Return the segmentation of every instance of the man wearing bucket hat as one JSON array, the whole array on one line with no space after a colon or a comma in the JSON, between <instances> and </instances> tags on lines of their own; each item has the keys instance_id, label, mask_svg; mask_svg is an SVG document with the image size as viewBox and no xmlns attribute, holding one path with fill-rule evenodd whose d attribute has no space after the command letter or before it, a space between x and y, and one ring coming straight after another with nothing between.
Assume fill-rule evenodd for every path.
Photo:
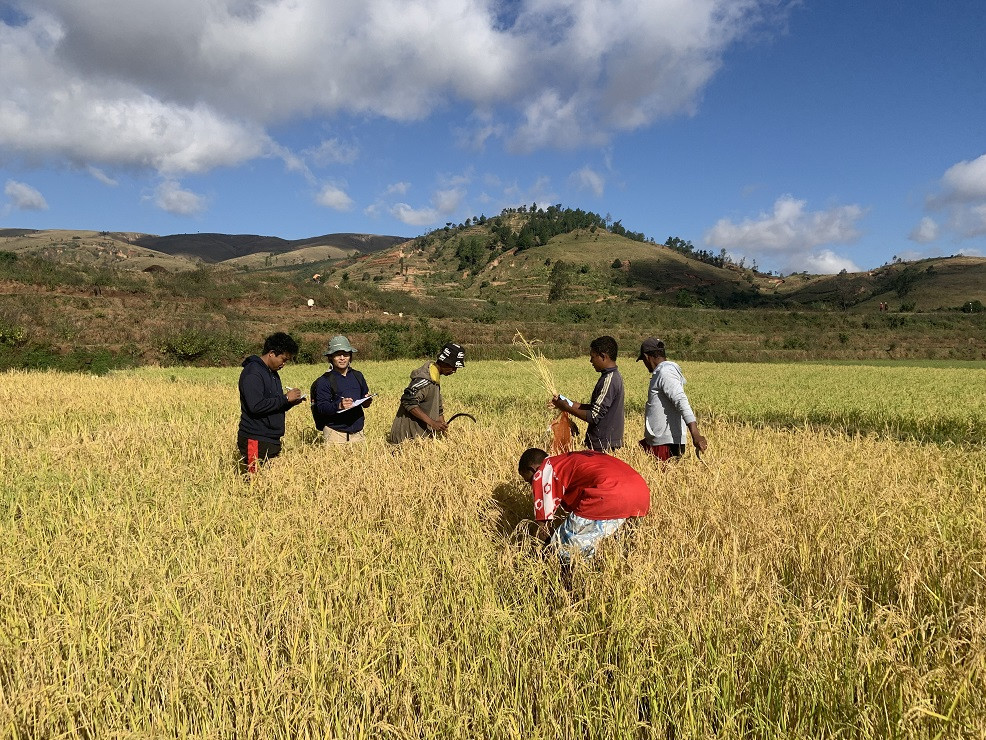
<instances>
[{"instance_id":1,"label":"man wearing bucket hat","mask_svg":"<svg viewBox=\"0 0 986 740\"><path fill-rule=\"evenodd\" d=\"M683 388L686 381L679 364L666 359L665 342L655 337L649 337L643 341L637 361L642 361L651 375L644 419L644 438L639 445L648 453L661 460L679 457L684 453L686 445L685 430L689 432L693 442L700 453L707 449L707 440L699 431L696 419Z\"/></svg>"},{"instance_id":2,"label":"man wearing bucket hat","mask_svg":"<svg viewBox=\"0 0 986 740\"><path fill-rule=\"evenodd\" d=\"M325 356L329 358L330 368L312 384L310 393L312 414L316 426L323 434L326 445L336 445L365 440L364 426L365 422L363 409L372 404L372 398L363 374L351 367L352 356L356 351L345 336L338 335L331 338Z\"/></svg>"},{"instance_id":3,"label":"man wearing bucket hat","mask_svg":"<svg viewBox=\"0 0 986 740\"><path fill-rule=\"evenodd\" d=\"M429 436L445 432L447 428L444 413L440 384L440 377L451 375L464 366L465 354L463 347L455 343L446 343L439 352L435 361L426 363L411 373L409 384L402 394L397 412L388 437L388 442L395 444L411 439Z\"/></svg>"}]
</instances>

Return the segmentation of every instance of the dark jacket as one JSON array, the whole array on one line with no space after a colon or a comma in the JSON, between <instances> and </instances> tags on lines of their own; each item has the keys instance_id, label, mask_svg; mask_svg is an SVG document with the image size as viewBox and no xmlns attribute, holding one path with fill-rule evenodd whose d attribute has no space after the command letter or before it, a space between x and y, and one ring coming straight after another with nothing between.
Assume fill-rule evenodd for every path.
<instances>
[{"instance_id":1,"label":"dark jacket","mask_svg":"<svg viewBox=\"0 0 986 740\"><path fill-rule=\"evenodd\" d=\"M410 413L410 409L417 406L433 420L442 417L444 412L441 391L439 383L440 375L434 362L429 362L411 372L409 384L402 394L394 421L388 437L388 443L397 444L408 439L431 436L431 430L421 421Z\"/></svg>"},{"instance_id":2,"label":"dark jacket","mask_svg":"<svg viewBox=\"0 0 986 740\"><path fill-rule=\"evenodd\" d=\"M313 420L320 431L327 427L339 432L353 434L363 430L365 419L362 405L346 410L340 411L341 398L361 399L369 395L369 390L363 375L351 367L344 376L333 368L326 372L315 381L310 390Z\"/></svg>"},{"instance_id":3,"label":"dark jacket","mask_svg":"<svg viewBox=\"0 0 986 740\"><path fill-rule=\"evenodd\" d=\"M244 360L239 382L239 390L241 413L238 433L249 438L278 443L285 433L285 411L293 405L286 400L278 374L270 370L259 356L252 355Z\"/></svg>"}]
</instances>

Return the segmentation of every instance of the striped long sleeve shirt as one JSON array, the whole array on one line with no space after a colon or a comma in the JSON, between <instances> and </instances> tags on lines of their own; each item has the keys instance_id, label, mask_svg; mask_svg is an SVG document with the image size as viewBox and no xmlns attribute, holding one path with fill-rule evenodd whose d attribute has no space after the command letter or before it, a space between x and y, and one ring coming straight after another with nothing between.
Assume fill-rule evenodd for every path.
<instances>
[{"instance_id":1,"label":"striped long sleeve shirt","mask_svg":"<svg viewBox=\"0 0 986 740\"><path fill-rule=\"evenodd\" d=\"M586 447L598 451L605 451L622 447L624 432L624 385L622 377L616 366L602 371L593 391L588 412L588 425L585 440Z\"/></svg>"}]
</instances>

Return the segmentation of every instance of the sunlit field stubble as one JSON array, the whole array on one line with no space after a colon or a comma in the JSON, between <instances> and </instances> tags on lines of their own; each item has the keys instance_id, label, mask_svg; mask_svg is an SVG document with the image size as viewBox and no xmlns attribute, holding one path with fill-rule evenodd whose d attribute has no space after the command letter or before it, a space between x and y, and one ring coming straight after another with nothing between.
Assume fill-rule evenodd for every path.
<instances>
[{"instance_id":1,"label":"sunlit field stubble","mask_svg":"<svg viewBox=\"0 0 986 740\"><path fill-rule=\"evenodd\" d=\"M467 410L480 421L456 420L446 438L391 449L382 441L414 361L357 364L379 397L367 412L369 441L360 451L323 449L305 407L290 411L283 454L248 484L234 472L238 370L138 370L104 377L17 373L0 377L0 730L5 737L564 737L986 737L986 628L984 370L686 364L687 390L710 444L709 454L660 468L637 451L647 378L641 364L622 358L627 394L627 447L618 454L643 473L652 490L652 512L618 542L607 543L594 564L578 566L570 593L532 535L530 490L516 475L516 460L526 446L547 444L544 390L520 362L476 362L443 381L447 415ZM587 400L596 376L585 359L553 363L558 386L569 397ZM323 368L287 366L284 383L306 388Z\"/></svg>"}]
</instances>

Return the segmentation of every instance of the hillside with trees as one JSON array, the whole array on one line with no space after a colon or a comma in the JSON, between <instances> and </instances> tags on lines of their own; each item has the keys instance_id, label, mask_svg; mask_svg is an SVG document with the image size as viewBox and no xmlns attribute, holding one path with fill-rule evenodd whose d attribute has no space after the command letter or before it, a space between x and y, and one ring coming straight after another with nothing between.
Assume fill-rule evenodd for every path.
<instances>
[{"instance_id":1,"label":"hillside with trees","mask_svg":"<svg viewBox=\"0 0 986 740\"><path fill-rule=\"evenodd\" d=\"M346 333L361 349L361 358L419 357L453 337L467 344L471 357L511 358L514 331L541 341L547 356L579 356L594 336L611 333L627 348L649 333L662 335L679 359L770 361L798 359L983 361L986 357L986 260L967 256L892 263L865 273L771 275L730 259L729 254L712 255L675 236L660 242L626 230L619 221L583 210L532 205L468 219L368 253L329 248L317 236L275 256L263 251L213 264L137 246L135 235L99 232L0 232L0 367L56 367L94 372L138 364L235 364L270 330L288 330L302 339L302 361L321 363L324 341L333 333ZM368 236L363 243L380 246Z\"/></svg>"}]
</instances>

